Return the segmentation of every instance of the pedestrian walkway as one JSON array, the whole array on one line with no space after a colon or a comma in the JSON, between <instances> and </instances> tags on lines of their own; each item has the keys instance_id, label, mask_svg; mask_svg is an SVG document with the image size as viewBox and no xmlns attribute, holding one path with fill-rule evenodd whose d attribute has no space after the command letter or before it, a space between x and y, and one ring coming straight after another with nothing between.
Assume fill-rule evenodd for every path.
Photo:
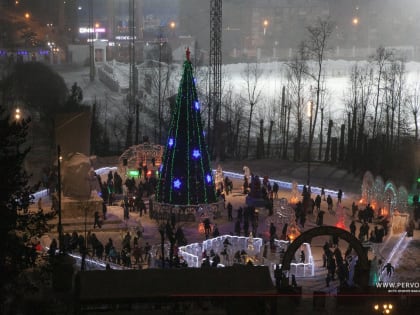
<instances>
[{"instance_id":1,"label":"pedestrian walkway","mask_svg":"<svg viewBox=\"0 0 420 315\"><path fill-rule=\"evenodd\" d=\"M94 234L104 245L110 237L114 240L116 250L121 250L123 237L128 232L135 236L140 229L142 236L138 245L143 246L147 242L158 249L161 241L158 229L158 223L147 215L140 216L138 212L129 212L129 219L124 219L122 206L115 205L108 207L106 220L103 220L101 228L93 228L93 218L66 218L62 220L64 233L71 233L75 231L86 236L89 232ZM330 288L325 285L326 269L322 267L322 247L326 241L330 240L330 236L320 236L312 239L311 246L315 264L315 277L297 279L299 285L303 286L303 294L315 291L322 291L335 295L338 284L338 280L330 282ZM242 186L243 182L241 178L232 176L233 173L229 173L232 177L233 185L233 192L225 196L226 200L225 205L229 202L233 205L233 221L228 220L227 209L223 212L220 218L212 219L212 224L217 224L220 234L234 235L234 225L238 214L237 209L246 206ZM201 242L205 240L205 235L199 228L199 221L194 222L182 222L178 223L182 228L188 243ZM259 222L256 237L262 237L266 242L269 238L268 210L264 208L258 208L259 214ZM344 212L344 223L347 228L352 220L351 213L351 205L353 201L358 200L357 194L345 192L342 202ZM327 202L322 199L321 210L325 211L324 224L329 225L336 225L339 220L334 212L327 212ZM386 239L380 250L381 256L387 257L399 240L396 236ZM305 227L298 226L302 232L317 226L315 214L308 214ZM292 199L292 191L284 185L280 185L278 198L284 198L288 200ZM44 209L50 208L49 199L43 198ZM37 211L36 203L31 206L30 211ZM57 233L52 232L50 238L57 238ZM347 245L343 244L342 250L343 254ZM145 262L141 268L148 268ZM281 226L277 226L277 231L281 231ZM148 205L148 199L144 198L146 205ZM326 187L328 191L337 191ZM374 253L369 252L370 259ZM357 223L358 230L361 223ZM336 203L336 196L333 201ZM53 222L57 224L57 219Z\"/></svg>"}]
</instances>

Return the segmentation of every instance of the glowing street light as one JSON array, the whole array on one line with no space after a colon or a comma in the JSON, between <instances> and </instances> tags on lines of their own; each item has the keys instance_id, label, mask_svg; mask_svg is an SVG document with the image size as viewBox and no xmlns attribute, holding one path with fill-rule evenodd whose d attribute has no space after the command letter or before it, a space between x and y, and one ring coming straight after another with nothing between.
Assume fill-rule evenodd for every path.
<instances>
[{"instance_id":1,"label":"glowing street light","mask_svg":"<svg viewBox=\"0 0 420 315\"><path fill-rule=\"evenodd\" d=\"M352 20L352 24L356 26L359 24L359 18L358 17L354 17Z\"/></svg>"},{"instance_id":2,"label":"glowing street light","mask_svg":"<svg viewBox=\"0 0 420 315\"><path fill-rule=\"evenodd\" d=\"M264 35L266 35L266 31L269 24L269 22L266 18L263 22L264 32L263 31Z\"/></svg>"},{"instance_id":3,"label":"glowing street light","mask_svg":"<svg viewBox=\"0 0 420 315\"><path fill-rule=\"evenodd\" d=\"M176 25L177 24L173 21L172 20L169 24L169 26L171 29L175 29Z\"/></svg>"},{"instance_id":4,"label":"glowing street light","mask_svg":"<svg viewBox=\"0 0 420 315\"><path fill-rule=\"evenodd\" d=\"M27 11L24 15L25 18L28 19L30 18L30 15Z\"/></svg>"},{"instance_id":5,"label":"glowing street light","mask_svg":"<svg viewBox=\"0 0 420 315\"><path fill-rule=\"evenodd\" d=\"M21 119L21 112L19 108L16 108L15 111L15 120L18 121Z\"/></svg>"}]
</instances>

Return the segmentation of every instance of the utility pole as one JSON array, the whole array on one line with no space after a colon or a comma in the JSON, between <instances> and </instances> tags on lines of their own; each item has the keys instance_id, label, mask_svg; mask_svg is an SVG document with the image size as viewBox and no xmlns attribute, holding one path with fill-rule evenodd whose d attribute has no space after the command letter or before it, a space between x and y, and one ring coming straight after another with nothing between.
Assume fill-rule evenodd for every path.
<instances>
[{"instance_id":1,"label":"utility pole","mask_svg":"<svg viewBox=\"0 0 420 315\"><path fill-rule=\"evenodd\" d=\"M58 185L57 189L58 199L58 228L59 246L59 250L60 254L63 253L64 249L63 238L63 231L61 217L62 219L61 206L62 201L61 198L61 158L62 160L61 153L61 149L60 145L57 145L57 163L58 171L57 169Z\"/></svg>"}]
</instances>

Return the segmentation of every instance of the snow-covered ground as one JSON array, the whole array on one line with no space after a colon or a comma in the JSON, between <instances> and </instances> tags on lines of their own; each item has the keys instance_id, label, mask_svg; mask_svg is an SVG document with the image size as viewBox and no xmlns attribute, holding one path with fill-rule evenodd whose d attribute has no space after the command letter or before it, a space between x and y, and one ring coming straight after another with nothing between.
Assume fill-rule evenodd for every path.
<instances>
[{"instance_id":1,"label":"snow-covered ground","mask_svg":"<svg viewBox=\"0 0 420 315\"><path fill-rule=\"evenodd\" d=\"M92 83L89 78L89 67L72 70L61 73L69 88L75 81L83 89L84 102L88 104L98 103L99 120L103 122L110 133L111 141L115 146L117 139L125 139L125 123L130 114L127 99L127 94L129 83L129 65L117 62L109 62L108 65L114 68L111 78L117 81L120 87L120 91L116 92L110 89L96 77ZM324 120L331 119L339 123L346 121L347 117L345 109L345 104L349 94L351 68L357 61L334 60L327 60L324 65L325 73L325 88L326 92L323 98ZM261 97L254 109L256 121L262 118L267 121L275 118L273 108L279 113L281 101L281 93L283 85L287 85L286 72L287 65L283 62L270 62L257 65L263 72L257 83L257 92L261 90ZM244 77L245 63L223 65L222 71L222 98L228 95L231 90L230 98L232 102L241 100L243 115L247 115L246 84ZM154 141L155 131L157 123L157 109L158 99L156 86L151 95L145 95L141 101L141 111L139 125L141 135L147 135ZM163 115L165 121L169 120L166 99L169 96L176 93L182 73L182 65L172 65L169 83L169 90L162 89ZM403 86L411 92L417 87L420 77L420 62L406 62L406 82ZM208 75L208 68L196 69L196 79L200 101L206 102ZM303 97L305 102L315 98L314 93L310 94L310 87L315 85L314 81L305 83L306 91ZM145 69L139 66L139 86L143 85ZM156 81L157 70L152 68L152 75ZM411 114L408 118L408 124L414 126ZM358 61L361 66L367 65L367 61ZM251 130L252 135L257 132L259 128L255 128ZM310 124L306 119L303 123ZM338 133L339 129L333 131ZM165 65L162 69L166 69Z\"/></svg>"},{"instance_id":2,"label":"snow-covered ground","mask_svg":"<svg viewBox=\"0 0 420 315\"><path fill-rule=\"evenodd\" d=\"M123 118L127 113L126 92L129 85L129 65L117 62L108 62L109 66L113 67L112 78L118 81L123 92L114 92L109 89L97 77L93 83L89 79L89 67L61 73L66 83L70 86L75 82L82 87L85 101L90 104L95 101L103 105L103 114L109 121ZM357 63L363 67L367 65L367 61L326 60L324 66L326 96L324 100L324 116L333 119L340 119L344 118L345 97L349 92L351 67ZM261 89L261 99L255 109L257 115L262 112L269 112L269 108L273 102L280 103L282 86L287 84L286 71L286 62L270 62L257 64L263 73L257 83L257 91ZM224 65L222 69L223 93L231 89L233 100L246 95L246 82L243 74L246 67L244 63ZM406 70L406 82L405 87L412 90L417 86L420 76L420 62L408 62L405 64ZM208 81L206 68L196 69L197 87L203 91L208 91L206 85ZM181 77L182 65L175 65L171 71L170 86L177 88ZM148 100L143 102L147 106L153 107L157 102L157 96L149 96ZM315 96L310 94L310 86L316 83L308 81L306 85L309 89L304 96L308 101ZM139 85L143 85L142 73L139 73ZM147 125L147 117L140 122L142 126Z\"/></svg>"}]
</instances>

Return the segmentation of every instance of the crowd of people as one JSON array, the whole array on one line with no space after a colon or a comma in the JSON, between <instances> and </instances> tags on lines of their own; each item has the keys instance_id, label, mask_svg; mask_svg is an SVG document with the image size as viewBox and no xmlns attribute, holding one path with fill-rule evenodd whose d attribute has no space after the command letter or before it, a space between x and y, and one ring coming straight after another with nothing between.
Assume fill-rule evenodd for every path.
<instances>
[{"instance_id":1,"label":"crowd of people","mask_svg":"<svg viewBox=\"0 0 420 315\"><path fill-rule=\"evenodd\" d=\"M150 264L152 247L148 242L140 241L142 234L131 235L128 231L121 242L121 247L118 251L111 237L105 245L90 230L85 238L82 234L75 231L71 235L67 232L64 236L64 250L70 252L79 251L80 253L122 266L140 268L146 264ZM129 219L131 212L138 213L140 217L147 214L148 210L142 198L154 195L155 184L154 179L145 177L145 181L136 182L133 178L127 178L124 182L118 172L109 171L106 181L98 179L103 200L102 217L97 210L94 214L94 220L93 229L101 229L107 217L107 205L120 205L123 210L125 220ZM320 193L315 196L311 193L310 187L304 186L301 199L294 205L295 223L303 230L307 225L308 216L315 221L316 226L323 226L325 214L336 216L337 207L342 205L343 192L340 188L335 199L322 188ZM351 222L349 226L350 233L362 242L368 242L381 243L389 231L389 219L379 216L369 203L364 209L359 209L354 202L351 209ZM228 199L225 207L227 220L232 223L232 234L239 236L255 236L264 237L264 233L259 230L260 214L259 208L252 205L234 206ZM343 256L338 245L338 240L334 239L323 246L323 265L327 270L326 285L337 278L343 286L349 278L349 264L351 247ZM256 174L249 177L245 176L241 190L243 194L264 200L269 216L273 215L274 200L279 198L279 184L275 181L270 181L266 175L260 179ZM279 227L271 223L268 228L270 249L275 250L274 239L288 239L288 222ZM233 181L226 176L217 188L217 194L224 199L233 193ZM217 224L207 218L203 221L205 238L216 237L220 235ZM203 267L216 266L220 263L220 253L210 252L203 256ZM166 239L173 238L178 231L174 224L168 221L172 233L166 233ZM235 256L236 261L243 262L244 253L237 252ZM171 263L175 263L179 258L175 250ZM305 253L301 252L300 261L306 261ZM51 247L56 248L56 242ZM50 250L51 255L56 251ZM281 233L276 232L281 228Z\"/></svg>"}]
</instances>

